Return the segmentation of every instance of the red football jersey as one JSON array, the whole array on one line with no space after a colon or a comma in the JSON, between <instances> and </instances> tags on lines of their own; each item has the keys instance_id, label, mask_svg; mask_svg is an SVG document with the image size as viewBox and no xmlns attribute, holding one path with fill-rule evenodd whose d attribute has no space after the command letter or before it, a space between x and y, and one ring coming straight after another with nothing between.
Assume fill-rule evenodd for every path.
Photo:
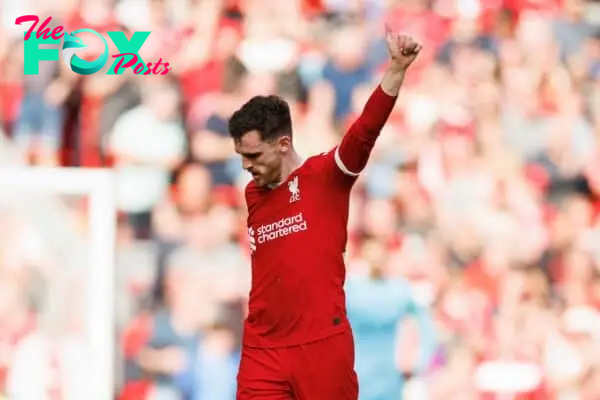
<instances>
[{"instance_id":1,"label":"red football jersey","mask_svg":"<svg viewBox=\"0 0 600 400\"><path fill-rule=\"evenodd\" d=\"M344 253L346 245L350 191L359 173L364 167L377 137L395 102L395 97L387 96L379 86L371 96L362 114L352 126L340 145L329 152L308 158L284 182L274 189L258 187L253 181L248 184L245 193L248 210L248 230L251 249L252 271L252 286L249 303L249 311L244 330L244 345L252 347L280 347L297 345L325 338L351 328L346 316L344 287L345 279Z\"/></svg>"}]
</instances>

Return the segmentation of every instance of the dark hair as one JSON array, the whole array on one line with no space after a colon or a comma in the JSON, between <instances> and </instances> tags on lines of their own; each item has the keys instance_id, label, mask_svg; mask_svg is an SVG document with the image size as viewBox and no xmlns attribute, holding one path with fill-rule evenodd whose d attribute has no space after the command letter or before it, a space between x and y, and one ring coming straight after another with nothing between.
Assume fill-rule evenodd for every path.
<instances>
[{"instance_id":1,"label":"dark hair","mask_svg":"<svg viewBox=\"0 0 600 400\"><path fill-rule=\"evenodd\" d=\"M290 110L286 101L279 97L274 95L267 96L256 96L252 98L233 114L229 121L229 131L233 139L237 141L241 139L243 135L253 130L257 130L260 134L261 140L266 141L272 140L284 135L292 135L292 128Z\"/></svg>"}]
</instances>

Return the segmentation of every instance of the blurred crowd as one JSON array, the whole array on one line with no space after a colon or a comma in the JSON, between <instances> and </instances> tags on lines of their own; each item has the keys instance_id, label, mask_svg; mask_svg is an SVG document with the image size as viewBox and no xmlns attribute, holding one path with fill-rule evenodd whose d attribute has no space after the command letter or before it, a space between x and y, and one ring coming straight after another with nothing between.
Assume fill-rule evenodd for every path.
<instances>
[{"instance_id":1,"label":"blurred crowd","mask_svg":"<svg viewBox=\"0 0 600 400\"><path fill-rule=\"evenodd\" d=\"M3 0L0 13L0 163L17 162L40 166L111 167L116 173L118 217L117 252L116 396L121 400L153 399L218 400L233 399L242 327L250 281L243 187L248 181L228 136L227 120L231 113L253 95L276 93L291 103L295 145L305 157L333 148L359 112L381 76L387 59L382 23L417 37L425 47L406 79L400 98L364 173L353 190L347 258L349 279L365 275L374 280L401 279L410 289L413 302L428 310L435 331L435 349L416 377L413 354L422 336L406 316L398 336L398 373L408 378L404 391L406 399L599 399L600 391L600 2L581 0L117 0ZM65 383L86 370L78 367L79 343L73 339L57 350L36 336L40 326L54 326L38 306L49 281L70 278L48 259L29 213L1 212L0 223L0 394L29 393L25 400L82 399ZM62 24L70 31L86 27L98 31L152 31L139 53L145 62L169 62L172 71L162 76L106 75L105 70L89 76L75 75L60 61L41 61L39 75L23 75L23 27L14 26L16 17L29 14L52 18L49 28ZM62 211L78 233L87 218L85 203L70 200ZM82 34L89 48L77 55L92 61L99 49ZM27 365L39 366L37 383L27 382ZM76 333L77 324L61 322L60 332ZM368 392L378 382L364 382L361 391Z\"/></svg>"}]
</instances>

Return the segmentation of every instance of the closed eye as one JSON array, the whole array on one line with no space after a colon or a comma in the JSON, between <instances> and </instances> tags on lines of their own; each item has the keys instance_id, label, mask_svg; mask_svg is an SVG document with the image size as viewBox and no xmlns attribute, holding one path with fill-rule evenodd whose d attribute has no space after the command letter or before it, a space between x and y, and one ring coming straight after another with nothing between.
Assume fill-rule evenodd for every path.
<instances>
[{"instance_id":1,"label":"closed eye","mask_svg":"<svg viewBox=\"0 0 600 400\"><path fill-rule=\"evenodd\" d=\"M246 158L249 159L255 159L259 157L262 153L242 153L241 155Z\"/></svg>"}]
</instances>

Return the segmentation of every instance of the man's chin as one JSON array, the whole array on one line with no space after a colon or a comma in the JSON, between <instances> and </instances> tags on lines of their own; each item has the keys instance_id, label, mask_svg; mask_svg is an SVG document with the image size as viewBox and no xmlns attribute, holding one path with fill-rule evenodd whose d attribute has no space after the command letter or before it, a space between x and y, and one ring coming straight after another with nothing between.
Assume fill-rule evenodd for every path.
<instances>
[{"instance_id":1,"label":"man's chin","mask_svg":"<svg viewBox=\"0 0 600 400\"><path fill-rule=\"evenodd\" d=\"M278 185L274 183L267 180L263 177L253 177L253 179L256 185L263 188L267 188L271 189L277 186Z\"/></svg>"},{"instance_id":2,"label":"man's chin","mask_svg":"<svg viewBox=\"0 0 600 400\"><path fill-rule=\"evenodd\" d=\"M255 184L260 187L266 186L264 179L263 179L259 176L253 176L252 178Z\"/></svg>"}]
</instances>

